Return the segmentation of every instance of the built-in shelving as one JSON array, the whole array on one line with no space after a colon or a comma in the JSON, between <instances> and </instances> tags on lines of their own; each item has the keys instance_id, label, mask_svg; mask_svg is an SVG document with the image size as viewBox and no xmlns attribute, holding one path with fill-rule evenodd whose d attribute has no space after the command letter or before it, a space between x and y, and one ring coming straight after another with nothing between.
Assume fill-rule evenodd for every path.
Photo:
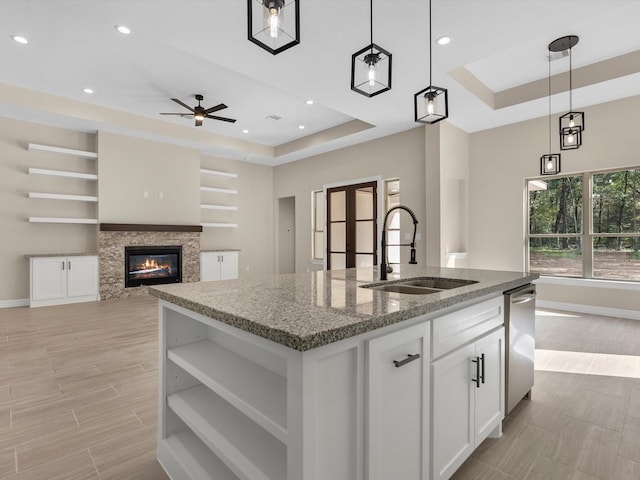
<instances>
[{"instance_id":1,"label":"built-in shelving","mask_svg":"<svg viewBox=\"0 0 640 480\"><path fill-rule=\"evenodd\" d=\"M29 223L44 223L77 224L98 224L98 219L78 218L71 218L49 217L29 217Z\"/></svg>"},{"instance_id":2,"label":"built-in shelving","mask_svg":"<svg viewBox=\"0 0 640 480\"><path fill-rule=\"evenodd\" d=\"M277 440L265 430L221 397L214 393L205 384L167 395L167 405L198 437L206 446L242 480L281 480L287 478L287 452L285 444Z\"/></svg>"},{"instance_id":3,"label":"built-in shelving","mask_svg":"<svg viewBox=\"0 0 640 480\"><path fill-rule=\"evenodd\" d=\"M201 186L200 189L201 191L212 192L223 193L232 194L236 194L239 192L235 189L231 189L214 187Z\"/></svg>"},{"instance_id":4,"label":"built-in shelving","mask_svg":"<svg viewBox=\"0 0 640 480\"><path fill-rule=\"evenodd\" d=\"M97 180L99 175L93 174L54 170L35 168L29 168L29 174L34 175L38 175L59 176L63 177L76 178L88 180Z\"/></svg>"},{"instance_id":5,"label":"built-in shelving","mask_svg":"<svg viewBox=\"0 0 640 480\"><path fill-rule=\"evenodd\" d=\"M211 228L238 228L238 224L234 223L211 222L204 222L200 224L202 227Z\"/></svg>"},{"instance_id":6,"label":"built-in shelving","mask_svg":"<svg viewBox=\"0 0 640 480\"><path fill-rule=\"evenodd\" d=\"M163 448L167 448L174 458L179 459L179 465L182 470L180 473L185 473L191 478L203 480L238 480L238 477L231 472L209 449L195 434L188 430L169 436L165 441ZM172 475L177 472L168 472Z\"/></svg>"},{"instance_id":7,"label":"built-in shelving","mask_svg":"<svg viewBox=\"0 0 640 480\"><path fill-rule=\"evenodd\" d=\"M234 173L218 171L214 170L204 169L200 169L200 173L202 174L218 176L233 178L237 178L238 174Z\"/></svg>"},{"instance_id":8,"label":"built-in shelving","mask_svg":"<svg viewBox=\"0 0 640 480\"><path fill-rule=\"evenodd\" d=\"M97 153L93 152L64 148L50 146L38 144L28 143L28 150L31 151L35 150L38 151L43 151L77 156L90 159L97 159Z\"/></svg>"},{"instance_id":9,"label":"built-in shelving","mask_svg":"<svg viewBox=\"0 0 640 480\"><path fill-rule=\"evenodd\" d=\"M201 209L220 210L233 211L237 211L239 207L235 206L224 205L208 204L202 204L200 205Z\"/></svg>"},{"instance_id":10,"label":"built-in shelving","mask_svg":"<svg viewBox=\"0 0 640 480\"><path fill-rule=\"evenodd\" d=\"M72 195L62 194L45 193L33 192L29 192L29 198L35 198L57 200L79 201L88 202L97 202L99 197L93 196Z\"/></svg>"},{"instance_id":11,"label":"built-in shelving","mask_svg":"<svg viewBox=\"0 0 640 480\"><path fill-rule=\"evenodd\" d=\"M169 349L167 354L168 358L217 394L229 402L281 441L285 443L287 438L286 423L286 379L279 375L244 357L208 340L201 341Z\"/></svg>"}]
</instances>

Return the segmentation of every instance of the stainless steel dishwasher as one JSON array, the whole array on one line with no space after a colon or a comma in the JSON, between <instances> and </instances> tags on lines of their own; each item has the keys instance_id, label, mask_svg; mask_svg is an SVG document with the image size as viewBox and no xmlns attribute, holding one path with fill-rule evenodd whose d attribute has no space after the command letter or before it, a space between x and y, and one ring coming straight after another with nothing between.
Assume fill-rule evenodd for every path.
<instances>
[{"instance_id":1,"label":"stainless steel dishwasher","mask_svg":"<svg viewBox=\"0 0 640 480\"><path fill-rule=\"evenodd\" d=\"M536 294L535 285L530 284L504 292L505 306L505 331L507 348L506 352L506 378L505 382L506 402L506 413L510 413L525 396L529 397L534 383L535 331L535 302Z\"/></svg>"}]
</instances>

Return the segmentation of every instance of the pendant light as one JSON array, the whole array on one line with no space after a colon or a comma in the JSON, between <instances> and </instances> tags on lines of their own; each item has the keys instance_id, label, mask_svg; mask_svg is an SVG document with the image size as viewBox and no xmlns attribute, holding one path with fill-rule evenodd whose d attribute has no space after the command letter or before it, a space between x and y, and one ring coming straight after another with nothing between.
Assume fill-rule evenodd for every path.
<instances>
[{"instance_id":1,"label":"pendant light","mask_svg":"<svg viewBox=\"0 0 640 480\"><path fill-rule=\"evenodd\" d=\"M540 175L555 175L561 172L561 153L549 153L544 155L540 159ZM552 137L551 118L551 56L549 56L548 79L548 114L549 152L551 152Z\"/></svg>"},{"instance_id":2,"label":"pendant light","mask_svg":"<svg viewBox=\"0 0 640 480\"><path fill-rule=\"evenodd\" d=\"M549 51L554 52L561 52L569 50L569 112L559 117L559 123L560 145L561 150L577 149L582 145L582 134L585 124L585 117L583 112L574 112L572 105L572 48L579 42L579 37L575 35L569 35L557 39L549 44Z\"/></svg>"},{"instance_id":3,"label":"pendant light","mask_svg":"<svg viewBox=\"0 0 640 480\"><path fill-rule=\"evenodd\" d=\"M448 96L447 89L440 87L434 86L432 82L432 25L431 0L429 0L429 86L414 95L414 107L415 121L420 123L433 124L443 120L448 117Z\"/></svg>"},{"instance_id":4,"label":"pendant light","mask_svg":"<svg viewBox=\"0 0 640 480\"><path fill-rule=\"evenodd\" d=\"M300 43L300 27L299 0L247 0L248 10L248 39L265 50L275 55Z\"/></svg>"},{"instance_id":5,"label":"pendant light","mask_svg":"<svg viewBox=\"0 0 640 480\"><path fill-rule=\"evenodd\" d=\"M373 42L373 0L370 0L370 44L352 55L351 68L351 89L367 97L371 97L387 91L391 89L391 76L392 54L386 50L380 47Z\"/></svg>"}]
</instances>

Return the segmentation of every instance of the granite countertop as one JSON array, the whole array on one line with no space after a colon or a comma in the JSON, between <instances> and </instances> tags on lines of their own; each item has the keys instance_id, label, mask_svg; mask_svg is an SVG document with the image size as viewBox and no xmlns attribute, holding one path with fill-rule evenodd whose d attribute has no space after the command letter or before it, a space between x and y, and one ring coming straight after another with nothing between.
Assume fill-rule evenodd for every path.
<instances>
[{"instance_id":1,"label":"granite countertop","mask_svg":"<svg viewBox=\"0 0 640 480\"><path fill-rule=\"evenodd\" d=\"M59 253L37 254L26 254L25 257L30 258L53 257L65 257L88 256L98 256L98 252L90 253Z\"/></svg>"},{"instance_id":2,"label":"granite countertop","mask_svg":"<svg viewBox=\"0 0 640 480\"><path fill-rule=\"evenodd\" d=\"M498 295L506 291L529 283L539 277L538 273L530 273L402 265L397 273L390 274L387 282L379 282L378 267L291 274L235 280L175 284L150 287L149 293L161 299L297 350L304 351L425 314L435 312L459 303L493 294ZM427 295L414 295L387 292L358 287L372 283L381 284L416 277L432 277L474 280L478 283Z\"/></svg>"}]
</instances>

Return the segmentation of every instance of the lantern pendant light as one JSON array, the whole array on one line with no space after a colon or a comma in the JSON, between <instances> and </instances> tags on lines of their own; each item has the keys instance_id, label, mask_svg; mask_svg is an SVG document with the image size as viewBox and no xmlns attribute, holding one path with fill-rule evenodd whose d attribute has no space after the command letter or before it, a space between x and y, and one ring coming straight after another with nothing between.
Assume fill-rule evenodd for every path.
<instances>
[{"instance_id":1,"label":"lantern pendant light","mask_svg":"<svg viewBox=\"0 0 640 480\"><path fill-rule=\"evenodd\" d=\"M299 0L247 0L248 10L248 39L265 50L275 55L300 43L300 23Z\"/></svg>"},{"instance_id":2,"label":"lantern pendant light","mask_svg":"<svg viewBox=\"0 0 640 480\"><path fill-rule=\"evenodd\" d=\"M561 172L561 153L549 153L544 155L540 159L540 175L555 175ZM551 130L551 59L549 56L548 86L548 112L549 110L548 119L549 141L549 152L551 152L551 139L552 135Z\"/></svg>"},{"instance_id":3,"label":"lantern pendant light","mask_svg":"<svg viewBox=\"0 0 640 480\"><path fill-rule=\"evenodd\" d=\"M351 70L351 89L356 92L368 97L372 97L391 89L392 54L386 50L380 47L373 42L373 0L370 0L370 44L352 55Z\"/></svg>"},{"instance_id":4,"label":"lantern pendant light","mask_svg":"<svg viewBox=\"0 0 640 480\"><path fill-rule=\"evenodd\" d=\"M569 112L559 117L559 123L560 145L561 150L578 149L582 144L582 135L585 125L585 119L584 112L574 112L572 106L572 48L579 42L579 37L574 35L569 35L555 40L549 44L549 50L553 52L561 52L569 49L569 99L570 101Z\"/></svg>"},{"instance_id":5,"label":"lantern pendant light","mask_svg":"<svg viewBox=\"0 0 640 480\"><path fill-rule=\"evenodd\" d=\"M414 95L414 121L426 124L434 124L448 117L448 94L447 89L440 87L434 86L432 82L432 15L431 0L429 0L429 86Z\"/></svg>"}]
</instances>

